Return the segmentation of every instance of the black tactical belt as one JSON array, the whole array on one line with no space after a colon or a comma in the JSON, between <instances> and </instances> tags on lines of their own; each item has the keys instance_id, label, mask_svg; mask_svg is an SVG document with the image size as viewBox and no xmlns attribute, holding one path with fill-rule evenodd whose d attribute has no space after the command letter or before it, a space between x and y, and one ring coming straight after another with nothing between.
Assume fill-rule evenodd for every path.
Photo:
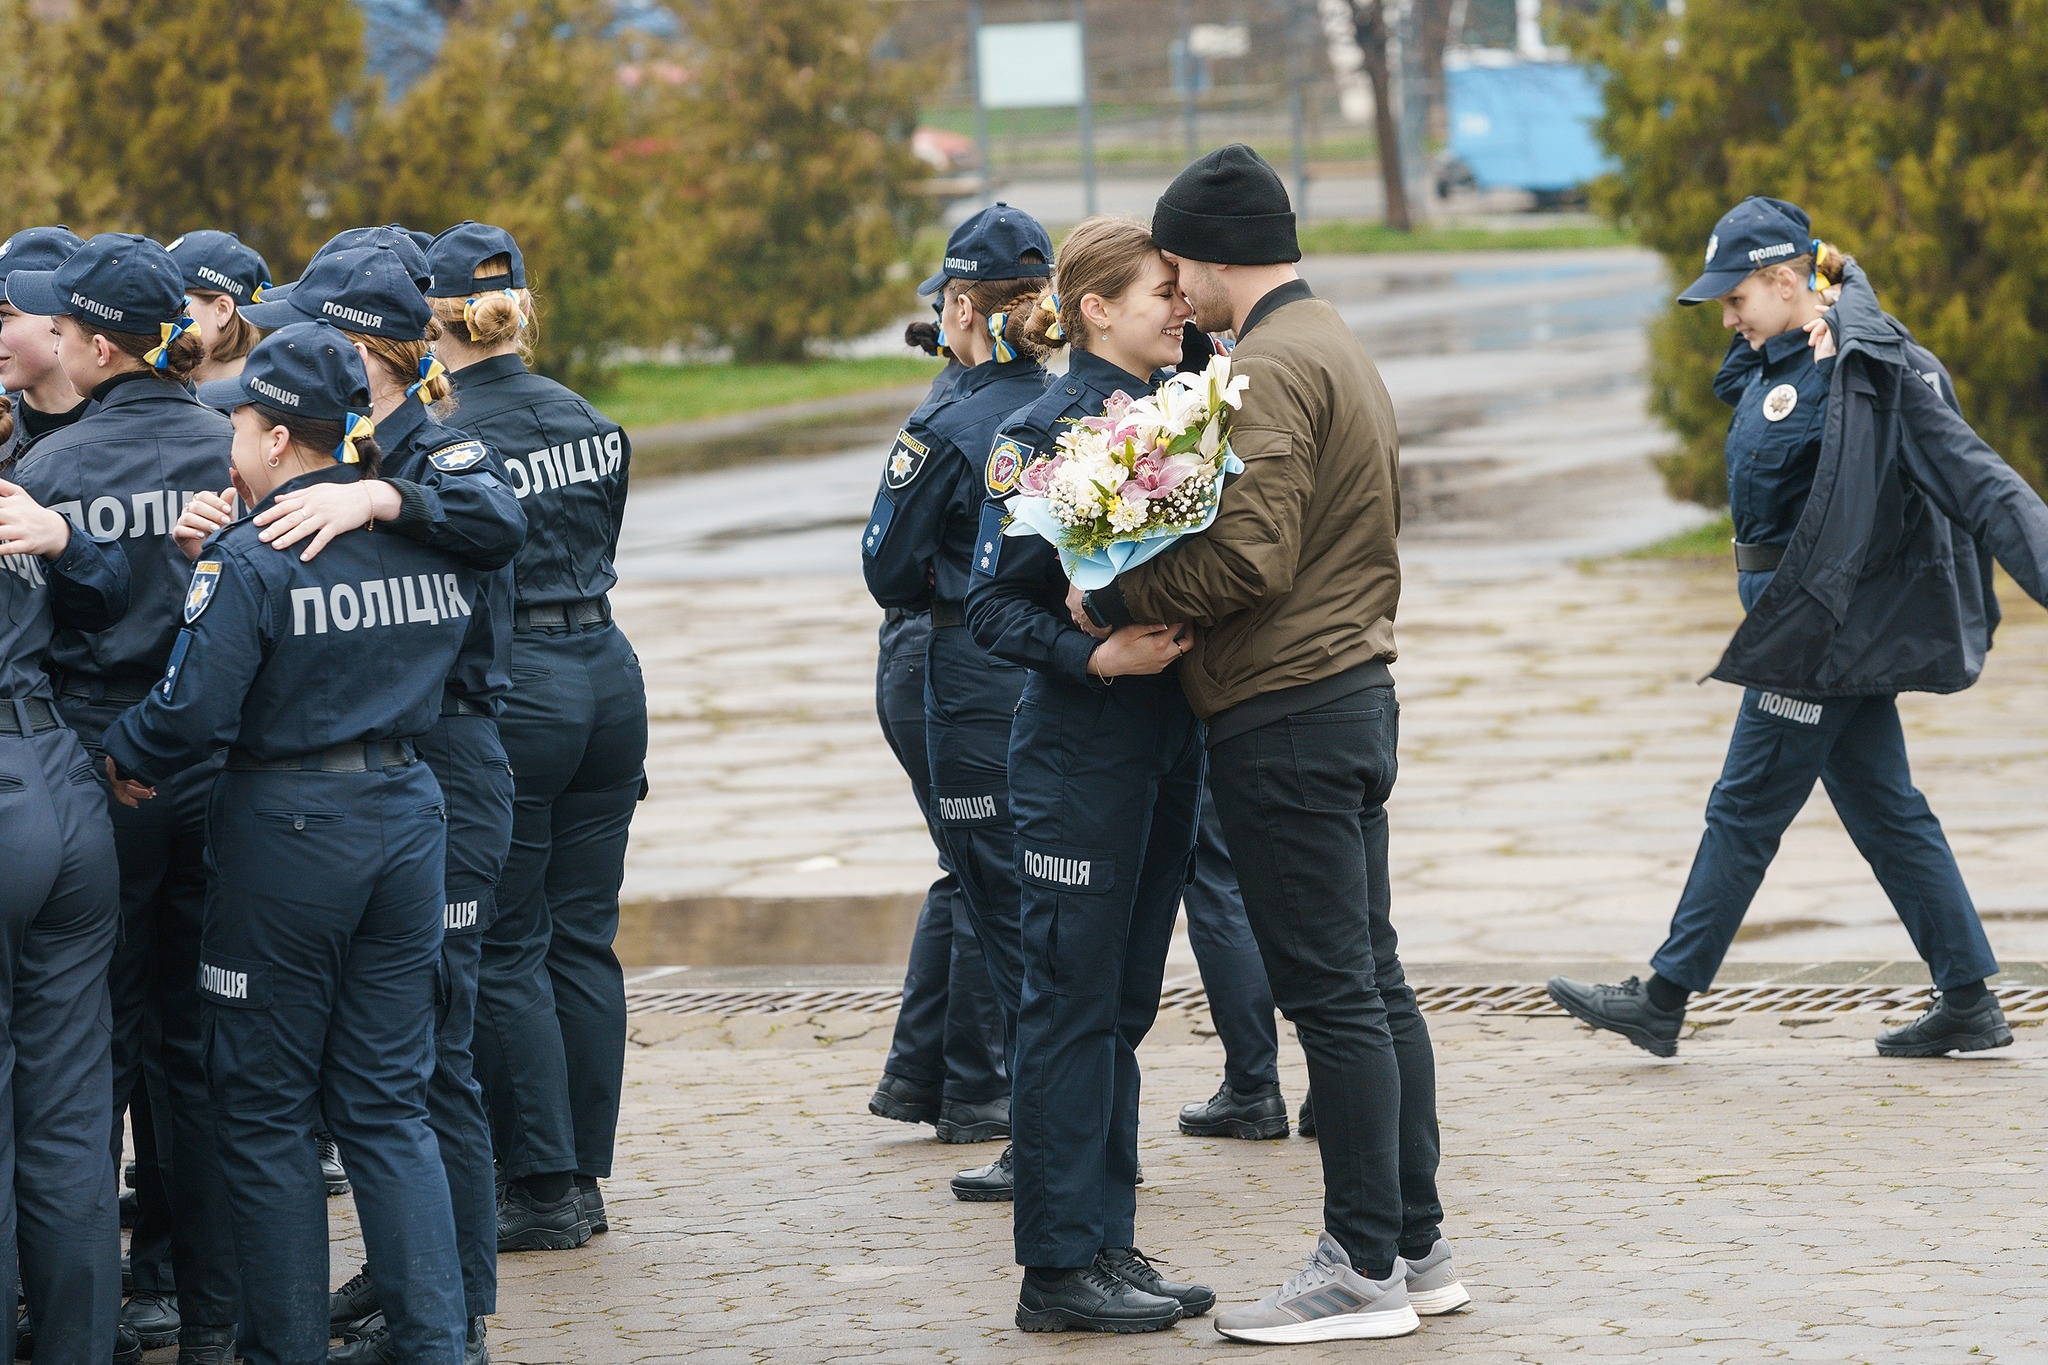
<instances>
[{"instance_id":1,"label":"black tactical belt","mask_svg":"<svg viewBox=\"0 0 2048 1365\"><path fill-rule=\"evenodd\" d=\"M273 759L258 757L240 746L230 749L226 767L231 771L296 771L334 773L356 773L408 765L416 761L413 743L408 739L343 744L310 754Z\"/></svg>"},{"instance_id":2,"label":"black tactical belt","mask_svg":"<svg viewBox=\"0 0 2048 1365\"><path fill-rule=\"evenodd\" d=\"M929 615L928 611L921 609L912 609L895 607L885 608L885 624L896 624L906 620Z\"/></svg>"},{"instance_id":3,"label":"black tactical belt","mask_svg":"<svg viewBox=\"0 0 2048 1365\"><path fill-rule=\"evenodd\" d=\"M24 737L47 732L59 728L62 724L51 701L40 698L0 698L0 735Z\"/></svg>"},{"instance_id":4,"label":"black tactical belt","mask_svg":"<svg viewBox=\"0 0 2048 1365\"><path fill-rule=\"evenodd\" d=\"M944 627L957 627L965 625L964 604L956 601L934 600L930 611L932 623L935 628Z\"/></svg>"},{"instance_id":5,"label":"black tactical belt","mask_svg":"<svg viewBox=\"0 0 2048 1365\"><path fill-rule=\"evenodd\" d=\"M467 698L444 694L439 713L441 717L460 716L489 717L491 713L487 707Z\"/></svg>"},{"instance_id":6,"label":"black tactical belt","mask_svg":"<svg viewBox=\"0 0 2048 1365\"><path fill-rule=\"evenodd\" d=\"M157 680L135 676L112 680L67 674L58 681L57 690L60 697L85 701L94 705L129 707L144 701L154 687Z\"/></svg>"},{"instance_id":7,"label":"black tactical belt","mask_svg":"<svg viewBox=\"0 0 2048 1365\"><path fill-rule=\"evenodd\" d=\"M607 599L599 598L564 604L552 604L515 608L514 629L520 631L543 629L585 629L608 622L611 618Z\"/></svg>"},{"instance_id":8,"label":"black tactical belt","mask_svg":"<svg viewBox=\"0 0 2048 1365\"><path fill-rule=\"evenodd\" d=\"M1734 541L1735 564L1738 572L1773 572L1778 568L1784 556L1786 547L1781 544L1746 544Z\"/></svg>"}]
</instances>

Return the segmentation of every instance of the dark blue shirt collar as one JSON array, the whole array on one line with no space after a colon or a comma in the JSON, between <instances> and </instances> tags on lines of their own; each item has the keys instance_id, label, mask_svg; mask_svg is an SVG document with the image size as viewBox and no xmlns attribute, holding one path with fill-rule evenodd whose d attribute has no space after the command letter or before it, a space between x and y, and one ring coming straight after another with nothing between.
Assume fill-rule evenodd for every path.
<instances>
[{"instance_id":1,"label":"dark blue shirt collar","mask_svg":"<svg viewBox=\"0 0 2048 1365\"><path fill-rule=\"evenodd\" d=\"M473 386L528 372L526 364L516 352L508 355L494 356L452 372L450 376L452 382L459 388L465 385Z\"/></svg>"},{"instance_id":2,"label":"dark blue shirt collar","mask_svg":"<svg viewBox=\"0 0 2048 1365\"><path fill-rule=\"evenodd\" d=\"M1105 397L1121 389L1134 398L1150 393L1156 386L1153 381L1133 375L1092 352L1075 348L1070 353L1068 377L1077 383Z\"/></svg>"},{"instance_id":3,"label":"dark blue shirt collar","mask_svg":"<svg viewBox=\"0 0 2048 1365\"><path fill-rule=\"evenodd\" d=\"M1767 340L1762 349L1764 364L1775 367L1800 352L1810 351L1808 336L1803 328L1795 328Z\"/></svg>"},{"instance_id":4,"label":"dark blue shirt collar","mask_svg":"<svg viewBox=\"0 0 2048 1365\"><path fill-rule=\"evenodd\" d=\"M954 392L954 398L963 398L993 382L1013 376L1033 373L1039 368L1036 361L1020 356L1008 362L998 362L992 359L964 371L958 379Z\"/></svg>"},{"instance_id":5,"label":"dark blue shirt collar","mask_svg":"<svg viewBox=\"0 0 2048 1365\"><path fill-rule=\"evenodd\" d=\"M402 401L399 407L376 424L375 441L388 454L395 454L399 448L429 417L426 407L414 396Z\"/></svg>"},{"instance_id":6,"label":"dark blue shirt collar","mask_svg":"<svg viewBox=\"0 0 2048 1365\"><path fill-rule=\"evenodd\" d=\"M337 462L330 468L318 469L296 476L275 488L253 508L248 512L248 517L254 517L271 507L279 496L287 492L321 483L335 483L358 482L362 476L359 466Z\"/></svg>"}]
</instances>

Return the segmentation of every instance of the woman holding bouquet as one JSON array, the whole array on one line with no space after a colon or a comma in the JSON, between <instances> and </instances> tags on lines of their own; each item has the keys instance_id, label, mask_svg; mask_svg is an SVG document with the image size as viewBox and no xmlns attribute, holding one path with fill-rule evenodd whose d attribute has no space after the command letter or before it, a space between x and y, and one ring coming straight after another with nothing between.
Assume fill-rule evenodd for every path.
<instances>
[{"instance_id":1,"label":"woman holding bouquet","mask_svg":"<svg viewBox=\"0 0 2048 1365\"><path fill-rule=\"evenodd\" d=\"M1016 1318L1022 1330L1158 1331L1214 1305L1207 1287L1167 1282L1134 1246L1139 1082L1135 1050L1156 1014L1168 944L1196 835L1202 773L1202 733L1170 668L1191 643L1186 627L1131 627L1096 640L1073 624L1064 605L1069 585L1054 547L1042 538L1003 538L1005 496L1036 489L1068 419L1099 419L1154 391L1153 375L1181 360L1183 325L1191 315L1172 270L1142 225L1105 216L1080 224L1059 255L1052 289L1012 315L1006 335L1020 352L1041 357L1072 344L1069 372L1001 428L992 447L967 613L974 640L996 657L1029 670L1008 749L1010 805L1016 830L1024 967L1013 1071L1016 1256L1026 1270Z\"/></svg>"}]
</instances>

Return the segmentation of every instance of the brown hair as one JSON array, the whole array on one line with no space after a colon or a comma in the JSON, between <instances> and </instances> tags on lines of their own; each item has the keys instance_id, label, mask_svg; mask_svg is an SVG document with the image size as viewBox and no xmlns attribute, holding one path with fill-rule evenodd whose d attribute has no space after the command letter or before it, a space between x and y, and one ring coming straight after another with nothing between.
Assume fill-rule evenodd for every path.
<instances>
[{"instance_id":1,"label":"brown hair","mask_svg":"<svg viewBox=\"0 0 2048 1365\"><path fill-rule=\"evenodd\" d=\"M213 364L224 365L247 357L261 338L261 331L243 318L238 305L231 321L205 353L205 359ZM187 290L188 296L197 299L207 299L215 297L231 297L215 291Z\"/></svg>"},{"instance_id":2,"label":"brown hair","mask_svg":"<svg viewBox=\"0 0 2048 1365\"><path fill-rule=\"evenodd\" d=\"M1080 311L1083 298L1091 294L1106 299L1117 299L1135 284L1147 261L1160 252L1147 226L1133 219L1102 214L1082 221L1059 248L1053 280L1038 290L1032 306L1012 313L1004 338L1021 353L1043 360L1072 342L1086 350L1086 320ZM1063 336L1050 336L1055 319ZM1059 301L1056 315L1049 306L1054 297Z\"/></svg>"},{"instance_id":3,"label":"brown hair","mask_svg":"<svg viewBox=\"0 0 2048 1365\"><path fill-rule=\"evenodd\" d=\"M169 347L166 368L158 369L144 358L161 343L159 336L114 331L88 322L74 315L71 320L89 336L103 336L119 351L143 363L144 368L160 379L182 386L188 382L192 373L207 356L196 329L186 329Z\"/></svg>"},{"instance_id":4,"label":"brown hair","mask_svg":"<svg viewBox=\"0 0 2048 1365\"><path fill-rule=\"evenodd\" d=\"M364 346L374 360L402 385L409 386L419 379L419 364L430 352L430 339L407 341L357 332L346 332L349 339ZM453 393L453 385L444 373L424 382L420 395L429 407L447 400ZM436 337L439 333L438 324L429 322L430 333Z\"/></svg>"},{"instance_id":5,"label":"brown hair","mask_svg":"<svg viewBox=\"0 0 2048 1365\"><path fill-rule=\"evenodd\" d=\"M0 393L0 445L4 445L10 441L14 433L16 419L11 398ZM0 463L12 465L12 458Z\"/></svg>"},{"instance_id":6,"label":"brown hair","mask_svg":"<svg viewBox=\"0 0 2048 1365\"><path fill-rule=\"evenodd\" d=\"M345 435L342 422L283 413L265 404L256 403L250 405L267 427L284 427L289 434L291 443L305 451L331 458ZM383 453L373 438L358 439L355 447L358 457L356 466L363 480L375 479L380 475Z\"/></svg>"},{"instance_id":7,"label":"brown hair","mask_svg":"<svg viewBox=\"0 0 2048 1365\"><path fill-rule=\"evenodd\" d=\"M932 356L946 355L949 359L953 358L950 349L940 344L942 331L938 323L929 321L919 321L908 324L905 329L904 340L906 345Z\"/></svg>"},{"instance_id":8,"label":"brown hair","mask_svg":"<svg viewBox=\"0 0 2048 1365\"><path fill-rule=\"evenodd\" d=\"M502 254L486 259L475 268L480 291L471 297L431 298L434 320L477 346L493 347L516 338L518 354L530 364L539 321L536 302L530 290L488 285L484 277L503 276L509 285L511 266L510 255Z\"/></svg>"}]
</instances>

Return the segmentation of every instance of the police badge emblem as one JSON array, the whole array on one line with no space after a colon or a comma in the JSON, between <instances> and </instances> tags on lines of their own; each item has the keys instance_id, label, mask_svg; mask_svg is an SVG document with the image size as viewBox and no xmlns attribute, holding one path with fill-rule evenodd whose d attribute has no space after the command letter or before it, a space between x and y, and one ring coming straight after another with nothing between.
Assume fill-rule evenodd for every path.
<instances>
[{"instance_id":1,"label":"police badge emblem","mask_svg":"<svg viewBox=\"0 0 2048 1365\"><path fill-rule=\"evenodd\" d=\"M1774 423L1782 421L1795 410L1798 400L1798 391L1794 385L1785 383L1771 390L1763 400L1762 411L1766 420Z\"/></svg>"},{"instance_id":2,"label":"police badge emblem","mask_svg":"<svg viewBox=\"0 0 2048 1365\"><path fill-rule=\"evenodd\" d=\"M192 624L202 615L216 595L222 564L215 560L200 561L195 567L192 581L183 606L183 620L188 625Z\"/></svg>"},{"instance_id":3,"label":"police badge emblem","mask_svg":"<svg viewBox=\"0 0 2048 1365\"><path fill-rule=\"evenodd\" d=\"M458 472L473 466L485 458L487 453L486 447L480 442L472 440L451 445L435 451L429 458L434 467L444 472Z\"/></svg>"},{"instance_id":4,"label":"police badge emblem","mask_svg":"<svg viewBox=\"0 0 2048 1365\"><path fill-rule=\"evenodd\" d=\"M900 430L890 454L886 474L886 485L893 490L899 490L909 485L917 476L926 463L929 452L927 446L911 437L906 430Z\"/></svg>"},{"instance_id":5,"label":"police badge emblem","mask_svg":"<svg viewBox=\"0 0 2048 1365\"><path fill-rule=\"evenodd\" d=\"M1025 453L1015 440L1005 438L997 440L989 457L985 473L987 489L990 496L1003 496L1015 490L1025 459Z\"/></svg>"}]
</instances>

